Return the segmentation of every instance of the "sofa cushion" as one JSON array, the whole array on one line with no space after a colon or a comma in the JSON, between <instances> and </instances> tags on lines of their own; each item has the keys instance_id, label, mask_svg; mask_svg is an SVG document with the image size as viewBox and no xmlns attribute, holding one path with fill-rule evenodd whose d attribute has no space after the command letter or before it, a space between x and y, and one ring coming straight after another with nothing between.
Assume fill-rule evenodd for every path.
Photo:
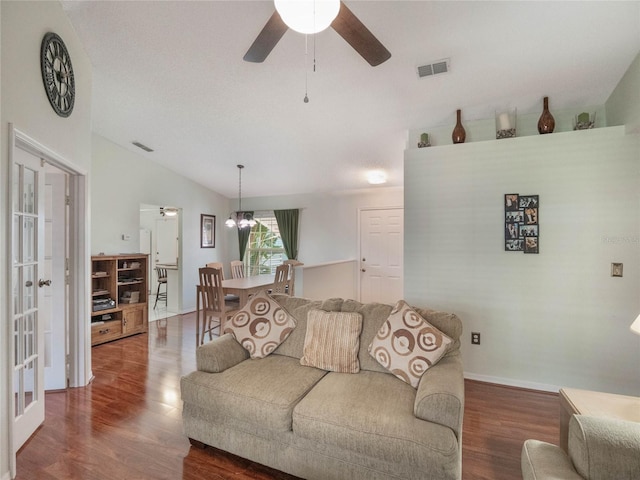
<instances>
[{"instance_id":1,"label":"sofa cushion","mask_svg":"<svg viewBox=\"0 0 640 480\"><path fill-rule=\"evenodd\" d=\"M183 402L195 404L212 411L218 415L251 424L259 424L265 428L278 431L290 431L292 426L292 411L295 406L326 373L321 370L300 366L298 359L277 355L271 355L262 359L248 359L220 373L209 373L196 371L180 379Z\"/></svg>"},{"instance_id":2,"label":"sofa cushion","mask_svg":"<svg viewBox=\"0 0 640 480\"><path fill-rule=\"evenodd\" d=\"M357 312L363 316L362 332L360 336L360 349L358 355L360 369L388 373L368 352L368 347L382 325L388 317L393 307L392 305L377 303L369 303L365 304L352 300L345 300L338 298L334 298L323 301L314 301L304 298L275 294L271 296L296 319L297 325L289 337L278 347L274 353L290 356L300 359L303 355L304 342L307 326L307 318L308 312L314 309L321 309L327 311ZM459 340L462 330L462 324L459 318L454 314L427 309L415 308L418 313L430 323L454 341L450 346L447 355L458 353L460 344Z\"/></svg>"},{"instance_id":3,"label":"sofa cushion","mask_svg":"<svg viewBox=\"0 0 640 480\"><path fill-rule=\"evenodd\" d=\"M263 291L250 298L245 306L239 311L225 324L224 333L231 333L235 338L249 353L252 358L264 358L275 350L290 334L296 325L294 318L264 291Z\"/></svg>"},{"instance_id":4,"label":"sofa cushion","mask_svg":"<svg viewBox=\"0 0 640 480\"><path fill-rule=\"evenodd\" d=\"M308 315L303 356L300 361L301 365L310 366L330 371L346 373L358 373L360 369L358 360L359 338L362 327L362 316L357 313L329 312L321 310L311 310Z\"/></svg>"},{"instance_id":5,"label":"sofa cushion","mask_svg":"<svg viewBox=\"0 0 640 480\"><path fill-rule=\"evenodd\" d=\"M358 356L361 370L366 370L377 371L383 373L388 373L368 352L368 347L371 342L382 325L388 317L392 309L391 305L376 303L368 303L364 304L353 300L345 300L341 311L360 313L363 317L363 323L362 332L360 338L360 348Z\"/></svg>"},{"instance_id":6,"label":"sofa cushion","mask_svg":"<svg viewBox=\"0 0 640 480\"><path fill-rule=\"evenodd\" d=\"M397 303L369 346L368 352L385 368L397 377L417 389L421 376L427 371L426 370L439 361L446 352L448 345L453 341L430 324L405 302L402 300Z\"/></svg>"},{"instance_id":7,"label":"sofa cushion","mask_svg":"<svg viewBox=\"0 0 640 480\"><path fill-rule=\"evenodd\" d=\"M306 333L308 312L314 309L319 309L322 303L319 301L312 301L308 299L278 294L273 294L273 298L295 318L296 323L296 327L291 333L287 340L276 349L274 353L300 359L303 355L304 341Z\"/></svg>"},{"instance_id":8,"label":"sofa cushion","mask_svg":"<svg viewBox=\"0 0 640 480\"><path fill-rule=\"evenodd\" d=\"M388 373L362 371L356 375L352 375L330 372L294 407L293 420L293 430L295 434L304 438L361 454L429 471L428 478L453 478L452 472L458 471L459 447L455 434L450 428L416 418L413 414L415 390Z\"/></svg>"}]
</instances>

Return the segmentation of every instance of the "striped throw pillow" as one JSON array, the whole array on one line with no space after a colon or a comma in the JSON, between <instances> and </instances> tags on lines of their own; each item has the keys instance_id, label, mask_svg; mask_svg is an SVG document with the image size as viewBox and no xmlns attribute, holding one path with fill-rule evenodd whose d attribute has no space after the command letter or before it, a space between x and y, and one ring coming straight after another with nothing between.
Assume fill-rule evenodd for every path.
<instances>
[{"instance_id":1,"label":"striped throw pillow","mask_svg":"<svg viewBox=\"0 0 640 480\"><path fill-rule=\"evenodd\" d=\"M359 313L351 312L328 312L320 310L311 310L308 315L307 326L303 350L303 356L300 361L301 365L314 367L324 370L345 373L358 373L360 369L358 358L359 338L362 328L362 317Z\"/></svg>"}]
</instances>

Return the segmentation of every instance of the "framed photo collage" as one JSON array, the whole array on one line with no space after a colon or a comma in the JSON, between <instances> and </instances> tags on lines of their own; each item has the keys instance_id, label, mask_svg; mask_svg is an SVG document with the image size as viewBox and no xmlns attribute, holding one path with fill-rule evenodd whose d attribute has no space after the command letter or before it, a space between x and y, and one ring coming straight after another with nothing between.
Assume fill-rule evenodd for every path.
<instances>
[{"instance_id":1,"label":"framed photo collage","mask_svg":"<svg viewBox=\"0 0 640 480\"><path fill-rule=\"evenodd\" d=\"M526 253L539 254L539 195L504 194L504 200L505 222L505 251L518 251Z\"/></svg>"}]
</instances>

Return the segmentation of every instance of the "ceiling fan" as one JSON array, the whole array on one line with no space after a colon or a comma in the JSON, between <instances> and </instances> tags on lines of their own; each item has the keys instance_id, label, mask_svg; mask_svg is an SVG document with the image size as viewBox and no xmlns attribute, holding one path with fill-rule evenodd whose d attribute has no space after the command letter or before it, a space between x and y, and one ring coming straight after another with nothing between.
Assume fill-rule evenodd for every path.
<instances>
[{"instance_id":1,"label":"ceiling fan","mask_svg":"<svg viewBox=\"0 0 640 480\"><path fill-rule=\"evenodd\" d=\"M341 0L337 15L329 25L345 40L372 66L377 66L390 58L391 54ZM260 63L264 61L290 26L284 21L278 10L278 1L275 3L277 8L242 59L248 62Z\"/></svg>"}]
</instances>

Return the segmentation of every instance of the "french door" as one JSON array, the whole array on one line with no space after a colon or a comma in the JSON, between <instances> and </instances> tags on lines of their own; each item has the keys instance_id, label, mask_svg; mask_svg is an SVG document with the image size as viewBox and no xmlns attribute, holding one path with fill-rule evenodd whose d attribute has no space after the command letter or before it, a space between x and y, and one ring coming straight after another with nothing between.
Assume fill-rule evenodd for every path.
<instances>
[{"instance_id":1,"label":"french door","mask_svg":"<svg viewBox=\"0 0 640 480\"><path fill-rule=\"evenodd\" d=\"M13 343L13 390L14 412L12 436L14 452L18 450L44 420L44 337L41 325L40 309L44 302L44 290L49 288L50 282L44 275L44 163L39 157L19 148L14 148L12 168L12 265Z\"/></svg>"}]
</instances>

